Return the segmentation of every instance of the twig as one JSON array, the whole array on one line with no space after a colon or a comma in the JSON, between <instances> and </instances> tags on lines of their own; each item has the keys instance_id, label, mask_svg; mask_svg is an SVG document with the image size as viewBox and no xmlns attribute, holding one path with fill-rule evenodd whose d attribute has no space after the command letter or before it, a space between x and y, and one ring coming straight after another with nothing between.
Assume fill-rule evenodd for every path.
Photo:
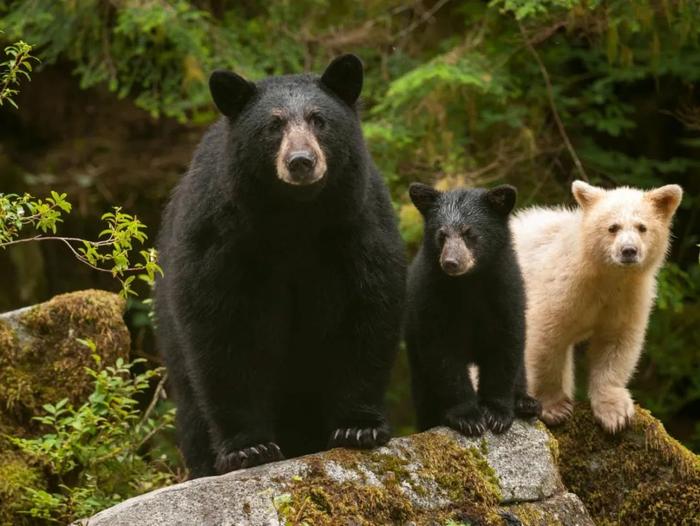
<instances>
[{"instance_id":1,"label":"twig","mask_svg":"<svg viewBox=\"0 0 700 526\"><path fill-rule=\"evenodd\" d=\"M546 90L551 110L561 136L572 158L581 178L585 181L590 181L577 154L568 136L555 104L554 99L552 86L549 75L539 55L530 41L520 21L516 20L526 46L535 59L538 65L545 82Z\"/></svg>"},{"instance_id":2,"label":"twig","mask_svg":"<svg viewBox=\"0 0 700 526\"><path fill-rule=\"evenodd\" d=\"M151 401L149 405L144 413L142 418L137 425L135 429L140 429L143 424L147 421L154 409L164 389L165 383L167 380L167 373L164 373L161 378L155 390Z\"/></svg>"},{"instance_id":3,"label":"twig","mask_svg":"<svg viewBox=\"0 0 700 526\"><path fill-rule=\"evenodd\" d=\"M64 243L78 260L93 269L102 272L113 274L115 270L98 267L91 263L76 250L71 244L71 242L84 242L86 241L78 238L47 236L38 235L33 237L18 239L0 243L0 248L5 248L9 246L28 242L39 241L59 241ZM112 242L109 239L96 242L88 241L92 246L99 247L108 245ZM141 271L144 269L137 267L133 267L121 270L125 273Z\"/></svg>"},{"instance_id":4,"label":"twig","mask_svg":"<svg viewBox=\"0 0 700 526\"><path fill-rule=\"evenodd\" d=\"M421 18L410 25L392 37L392 40L397 40L405 36L413 31L433 17L435 13L447 4L451 0L439 0L436 4L425 13Z\"/></svg>"}]
</instances>

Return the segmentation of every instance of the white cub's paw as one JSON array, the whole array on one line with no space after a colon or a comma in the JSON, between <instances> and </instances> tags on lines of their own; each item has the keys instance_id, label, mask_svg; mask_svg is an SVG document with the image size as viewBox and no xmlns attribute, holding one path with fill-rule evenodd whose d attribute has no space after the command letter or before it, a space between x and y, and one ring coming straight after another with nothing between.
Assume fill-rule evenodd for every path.
<instances>
[{"instance_id":1,"label":"white cub's paw","mask_svg":"<svg viewBox=\"0 0 700 526\"><path fill-rule=\"evenodd\" d=\"M596 393L591 393L590 397L591 401L591 408L596 419L607 432L612 433L616 433L624 429L630 422L634 415L634 403L627 389L618 387L616 388L608 388Z\"/></svg>"},{"instance_id":2,"label":"white cub's paw","mask_svg":"<svg viewBox=\"0 0 700 526\"><path fill-rule=\"evenodd\" d=\"M548 425L556 425L561 423L570 417L573 412L573 403L570 398L562 394L561 397L549 400L541 400L542 408L540 419Z\"/></svg>"}]
</instances>

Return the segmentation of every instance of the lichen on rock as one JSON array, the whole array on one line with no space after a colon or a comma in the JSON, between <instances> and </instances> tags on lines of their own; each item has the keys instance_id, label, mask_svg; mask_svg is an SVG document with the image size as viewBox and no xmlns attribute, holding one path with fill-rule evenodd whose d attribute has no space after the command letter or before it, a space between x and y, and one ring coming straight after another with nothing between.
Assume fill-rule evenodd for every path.
<instances>
[{"instance_id":1,"label":"lichen on rock","mask_svg":"<svg viewBox=\"0 0 700 526\"><path fill-rule=\"evenodd\" d=\"M596 523L601 525L634 524L700 524L700 458L667 434L662 424L644 409L637 406L634 421L628 429L616 435L606 434L595 421L589 407L579 403L570 420L563 425L550 429L558 440L560 452L559 468L566 487L581 498Z\"/></svg>"},{"instance_id":2,"label":"lichen on rock","mask_svg":"<svg viewBox=\"0 0 700 526\"><path fill-rule=\"evenodd\" d=\"M289 489L289 499L285 499L279 510L285 520L291 524L310 524L322 526L340 524L372 525L377 524L426 524L432 522L440 524L452 519L487 525L502 525L498 508L501 498L497 477L481 452L475 447L463 447L448 435L441 433L424 433L413 437L411 448L401 448L390 453L381 450L364 453L340 449L331 451L322 458L312 456L308 461L308 474L292 480ZM339 480L333 473L336 468L327 469L330 464L360 475ZM426 501L429 486L436 492L429 497L435 505Z\"/></svg>"}]
</instances>

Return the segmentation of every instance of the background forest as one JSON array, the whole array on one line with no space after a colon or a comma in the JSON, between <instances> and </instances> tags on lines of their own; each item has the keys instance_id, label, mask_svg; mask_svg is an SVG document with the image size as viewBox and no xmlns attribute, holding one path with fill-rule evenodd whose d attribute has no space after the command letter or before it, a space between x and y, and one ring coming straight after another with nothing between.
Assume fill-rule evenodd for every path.
<instances>
[{"instance_id":1,"label":"background forest","mask_svg":"<svg viewBox=\"0 0 700 526\"><path fill-rule=\"evenodd\" d=\"M700 237L700 2L693 0L566 0L419 1L405 0L269 0L265 2L214 0L0 0L0 37L4 47L21 39L32 46L31 81L21 76L17 85L2 77L0 88L17 87L20 91L0 107L0 193L47 195L53 190L67 195L74 208L59 227L62 234L94 240L99 234L101 214L117 205L146 223L151 240L155 238L163 205L186 165L205 126L217 117L207 89L207 77L214 68L229 68L250 79L303 71L319 71L340 52L356 52L365 62L366 78L362 104L365 134L376 161L390 187L408 249L414 251L421 236L421 219L407 199L407 185L417 180L448 187L458 184L473 186L507 182L519 188L519 206L570 202L570 181L579 178L604 186L627 185L646 187L678 182L686 192L675 222L673 249L660 278L658 303L650 323L645 353L632 387L636 399L662 420L671 433L696 452L700 450L700 281L697 249ZM119 290L119 282L80 263L59 243L23 243L0 251L0 312L44 300L58 293L92 287ZM161 364L154 352L146 285L134 283L127 316L133 342L132 358L146 358L133 370L144 374ZM394 425L400 434L412 431L408 375L403 355L396 368L389 399ZM112 502L103 494L85 509L58 508L34 495L35 515L53 518L84 514ZM140 397L157 387L154 378L141 376L123 395ZM174 467L179 461L166 434L156 441ZM132 486L117 491L116 500L145 489ZM149 484L165 483L177 474L160 477L151 470ZM13 60L12 53L0 57L4 74Z\"/></svg>"}]
</instances>

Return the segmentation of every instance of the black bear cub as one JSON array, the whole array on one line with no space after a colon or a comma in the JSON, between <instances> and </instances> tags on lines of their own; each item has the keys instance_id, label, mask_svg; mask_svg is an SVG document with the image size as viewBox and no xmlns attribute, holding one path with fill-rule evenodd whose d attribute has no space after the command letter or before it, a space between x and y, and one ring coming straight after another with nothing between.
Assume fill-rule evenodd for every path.
<instances>
[{"instance_id":1,"label":"black bear cub","mask_svg":"<svg viewBox=\"0 0 700 526\"><path fill-rule=\"evenodd\" d=\"M169 391L176 401L179 442L192 478L215 474L337 446L368 448L387 443L390 434L383 412L384 395L399 339L405 284L404 250L387 190L370 157L363 138L356 102L363 83L363 67L357 56L347 55L335 59L321 75L288 75L250 82L232 72L218 71L211 76L210 87L214 102L224 116L208 130L196 151L189 170L178 185L165 212L158 244L165 276L156 284L157 341L169 371Z\"/></svg>"},{"instance_id":2,"label":"black bear cub","mask_svg":"<svg viewBox=\"0 0 700 526\"><path fill-rule=\"evenodd\" d=\"M425 227L423 243L409 270L406 321L406 341L411 368L412 388L417 414L417 426L422 430L439 425L447 425L469 436L481 435L487 428L500 434L510 428L515 415L534 418L539 412L539 403L526 394L524 363L525 325L525 301L523 281L512 244L508 221L516 199L516 189L506 185L491 189L463 189L441 192L423 184L413 183L409 189L411 199L424 218ZM469 376L469 366L478 366L478 394Z\"/></svg>"}]
</instances>

